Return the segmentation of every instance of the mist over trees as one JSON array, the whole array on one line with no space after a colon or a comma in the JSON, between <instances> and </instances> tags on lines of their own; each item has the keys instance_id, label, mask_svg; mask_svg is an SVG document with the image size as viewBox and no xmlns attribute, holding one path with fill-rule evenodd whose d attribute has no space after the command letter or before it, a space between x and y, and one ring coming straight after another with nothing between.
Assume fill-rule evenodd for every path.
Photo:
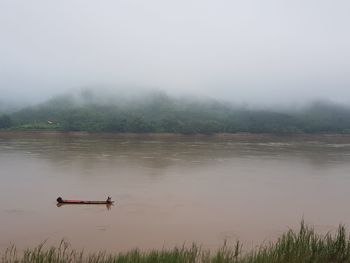
<instances>
[{"instance_id":1,"label":"mist over trees","mask_svg":"<svg viewBox=\"0 0 350 263\"><path fill-rule=\"evenodd\" d=\"M215 100L205 99L176 98L160 92L149 93L137 98L107 97L103 99L96 97L93 93L85 91L77 96L68 95L55 97L39 105L28 107L12 113L0 115L0 129L21 130L47 130L101 132L124 133L169 133L194 134L236 133L240 132L263 133L350 133L350 108L332 103L317 102L298 110L283 111L250 109Z\"/></svg>"},{"instance_id":2,"label":"mist over trees","mask_svg":"<svg viewBox=\"0 0 350 263\"><path fill-rule=\"evenodd\" d=\"M5 128L10 128L12 125L12 121L10 117L10 116L3 114L5 115L0 116L0 129Z\"/></svg>"}]
</instances>

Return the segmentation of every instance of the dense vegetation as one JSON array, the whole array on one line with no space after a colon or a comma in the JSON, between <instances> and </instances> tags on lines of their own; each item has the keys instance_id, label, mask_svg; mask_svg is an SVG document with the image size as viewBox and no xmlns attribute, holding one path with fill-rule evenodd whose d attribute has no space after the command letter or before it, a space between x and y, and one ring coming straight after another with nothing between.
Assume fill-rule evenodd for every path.
<instances>
[{"instance_id":1,"label":"dense vegetation","mask_svg":"<svg viewBox=\"0 0 350 263\"><path fill-rule=\"evenodd\" d=\"M82 96L78 98L70 96L57 97L37 106L28 107L19 111L6 115L0 115L0 129L23 130L49 130L72 131L135 133L173 133L192 134L199 133L204 134L245 132L258 133L350 133L350 108L328 103L315 103L300 110L288 111L256 110L233 106L227 103L205 100L175 99L161 93L156 93L137 100L136 99L101 101L89 96Z\"/></svg>"},{"instance_id":2,"label":"dense vegetation","mask_svg":"<svg viewBox=\"0 0 350 263\"><path fill-rule=\"evenodd\" d=\"M350 240L343 226L339 226L337 234L333 235L328 234L324 236L319 235L311 228L302 223L300 229L297 233L291 230L284 234L274 243L262 245L258 248L251 251L242 252L242 245L238 242L233 247L225 246L215 252L205 250L194 244L190 247L184 247L167 250L155 250L144 252L136 249L128 252L116 254L109 254L102 252L96 254L84 255L84 253L73 250L64 242L57 248L53 247L46 250L42 245L34 249L28 249L22 255L18 255L14 246L8 249L1 258L1 263L40 263L44 262L57 263L82 263L86 262L101 263L121 263L125 262L129 263L136 262L155 263L159 262L186 263L210 263L208 262L227 263L231 262L238 263L326 263L343 263L350 262Z\"/></svg>"}]
</instances>

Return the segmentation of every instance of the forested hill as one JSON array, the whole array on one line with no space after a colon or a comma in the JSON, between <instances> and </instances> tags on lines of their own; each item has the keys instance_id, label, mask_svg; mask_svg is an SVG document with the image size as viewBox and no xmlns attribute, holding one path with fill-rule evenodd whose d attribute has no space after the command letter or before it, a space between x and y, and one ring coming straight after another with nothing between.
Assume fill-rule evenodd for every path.
<instances>
[{"instance_id":1,"label":"forested hill","mask_svg":"<svg viewBox=\"0 0 350 263\"><path fill-rule=\"evenodd\" d=\"M13 130L49 130L72 131L131 133L171 133L192 134L199 133L203 134L249 132L254 133L350 133L350 108L328 103L314 103L309 106L297 111L296 110L287 112L267 110L255 110L238 107L212 100L179 99L170 97L164 94L152 94L136 100L129 99L109 100L100 101L88 96L79 99L69 96L56 97L42 104L30 107L8 114L0 114L0 129Z\"/></svg>"}]
</instances>

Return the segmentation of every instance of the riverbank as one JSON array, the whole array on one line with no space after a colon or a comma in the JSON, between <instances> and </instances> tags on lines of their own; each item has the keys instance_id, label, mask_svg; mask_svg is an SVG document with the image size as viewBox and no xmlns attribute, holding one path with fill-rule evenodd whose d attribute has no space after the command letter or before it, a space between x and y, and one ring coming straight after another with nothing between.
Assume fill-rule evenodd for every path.
<instances>
[{"instance_id":1,"label":"riverbank","mask_svg":"<svg viewBox=\"0 0 350 263\"><path fill-rule=\"evenodd\" d=\"M277 141L288 141L292 139L296 141L322 141L336 143L345 143L350 141L350 134L328 133L320 133L316 134L302 133L278 134L268 133L218 133L210 135L200 134L191 134L167 133L114 133L96 132L74 131L18 131L0 130L0 137L67 137L88 137L95 138L93 137L106 138L119 138L162 139L160 140L182 139L186 140L191 139L206 139L213 140L217 139L220 140L243 141L255 142L270 141L272 142Z\"/></svg>"},{"instance_id":2,"label":"riverbank","mask_svg":"<svg viewBox=\"0 0 350 263\"><path fill-rule=\"evenodd\" d=\"M14 246L5 251L1 258L1 263L40 263L44 262L57 263L77 263L92 262L96 263L127 262L150 262L155 263L160 262L164 263L171 262L196 262L200 263L205 262L266 263L300 263L307 262L309 263L350 262L350 240L349 235L344 226L340 226L335 234L318 235L313 228L306 225L302 222L298 231L291 230L281 235L279 239L274 243L265 243L249 251L243 251L241 242L237 242L232 246L228 246L224 244L221 248L215 251L204 250L199 245L193 244L190 246L177 247L170 249L143 251L136 249L126 252L115 254L109 254L102 251L97 253L89 254L72 249L68 244L62 241L60 245L56 247L46 248L44 244L32 249L28 249L19 254Z\"/></svg>"}]
</instances>

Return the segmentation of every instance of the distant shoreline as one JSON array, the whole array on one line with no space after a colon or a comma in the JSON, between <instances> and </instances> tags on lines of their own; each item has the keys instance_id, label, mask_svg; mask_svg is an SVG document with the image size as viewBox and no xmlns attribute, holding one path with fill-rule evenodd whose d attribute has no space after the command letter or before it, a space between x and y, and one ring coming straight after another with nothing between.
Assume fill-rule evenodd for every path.
<instances>
[{"instance_id":1,"label":"distant shoreline","mask_svg":"<svg viewBox=\"0 0 350 263\"><path fill-rule=\"evenodd\" d=\"M350 134L334 133L290 133L286 134L266 133L215 133L211 135L199 134L162 133L116 133L96 132L74 131L12 131L0 130L0 137L13 137L22 136L27 137L34 136L53 137L51 136L64 137L104 137L137 138L159 138L164 139L181 138L188 139L192 138L219 139L246 140L258 141L271 140L288 140L292 139L301 140L343 140L350 141Z\"/></svg>"}]
</instances>

